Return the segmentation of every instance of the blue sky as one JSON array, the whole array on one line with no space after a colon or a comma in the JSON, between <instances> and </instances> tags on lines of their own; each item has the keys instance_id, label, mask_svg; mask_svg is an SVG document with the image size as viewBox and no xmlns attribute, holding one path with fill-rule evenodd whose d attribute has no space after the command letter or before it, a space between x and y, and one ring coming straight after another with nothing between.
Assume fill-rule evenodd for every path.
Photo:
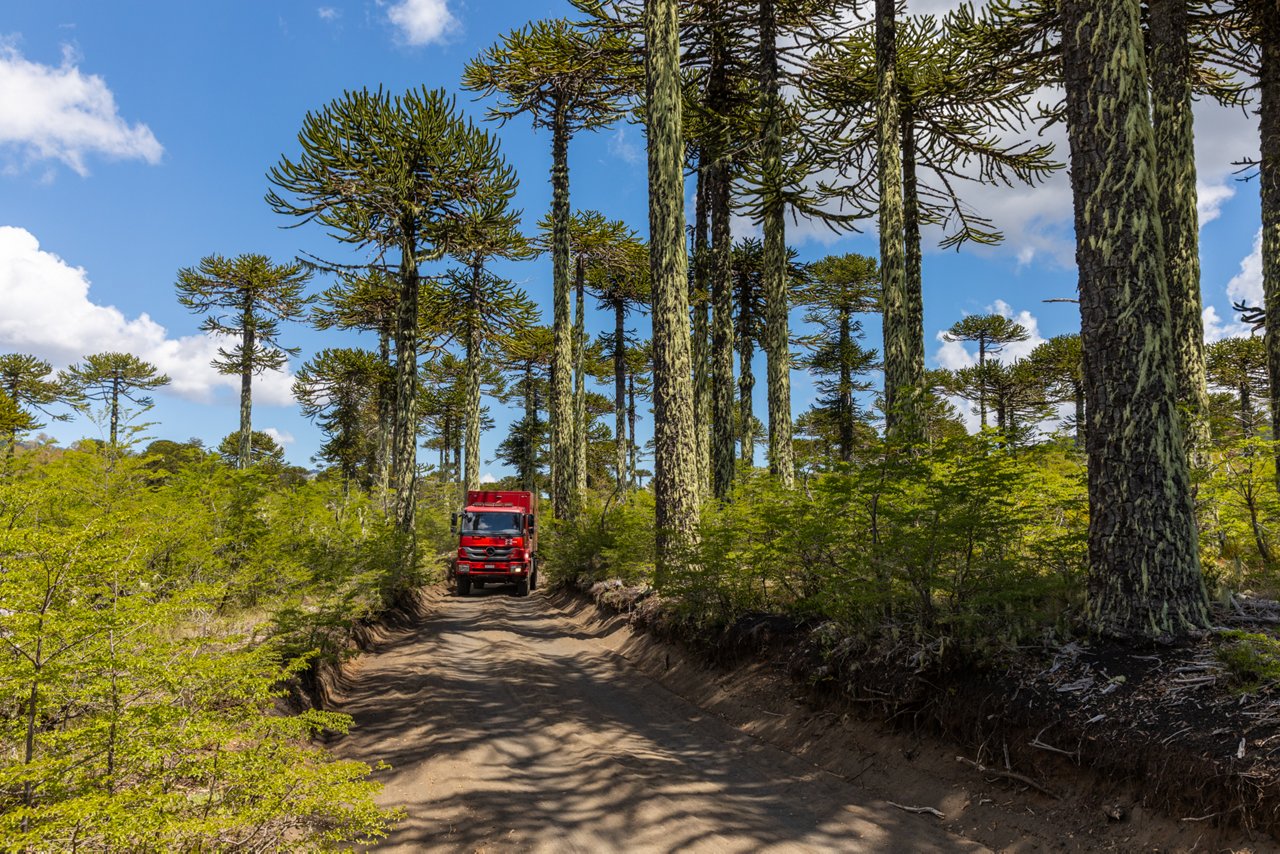
<instances>
[{"instance_id":1,"label":"blue sky","mask_svg":"<svg viewBox=\"0 0 1280 854\"><path fill-rule=\"evenodd\" d=\"M265 173L283 153L293 155L303 115L354 88L444 87L454 92L464 63L505 32L533 18L570 14L569 3L550 0L327 0L323 2L47 2L5 4L0 11L0 352L33 352L61 368L91 352L126 349L161 366L175 382L157 393L149 436L215 442L238 426L237 379L217 376L207 365L217 347L173 297L176 272L208 255L260 252L282 261L304 252L338 258L334 244L316 227L291 228L264 203ZM1000 248L944 252L925 246L926 350L931 364L955 368L973 357L961 345L940 343L936 334L967 313L1001 310L1033 327L1036 341L1079 328L1075 306L1041 301L1074 295L1069 192L1063 174L1041 188L971 188L968 200L1007 233ZM1201 104L1196 111L1201 184L1203 285L1209 337L1236 333L1230 298L1260 302L1258 183L1239 183L1230 163L1257 152L1256 121L1249 115ZM645 233L647 220L642 128L625 124L574 140L570 150L572 205L601 211ZM290 400L288 374L265 377L255 385L254 427L275 431L294 463L308 465L323 437ZM549 140L520 120L497 130L521 181L518 202L528 231L549 206ZM834 238L822 226L794 225L790 241L807 261L834 252L877 252L872 222L865 233ZM500 269L549 310L550 260L541 259ZM283 335L306 358L325 346L350 346L358 339L293 325ZM83 418L46 429L61 441L100 434L99 426ZM486 461L504 436L509 417L494 403L498 427L483 438ZM797 372L793 400L797 413L813 402L811 383ZM958 4L948 0L907 0L909 12L939 12ZM485 107L459 91L459 104L478 121ZM878 324L868 317L868 344L879 347ZM598 331L612 322L601 315L587 321ZM501 465L487 462L481 471L501 475ZM751 233L751 223L739 220L735 233Z\"/></svg>"}]
</instances>

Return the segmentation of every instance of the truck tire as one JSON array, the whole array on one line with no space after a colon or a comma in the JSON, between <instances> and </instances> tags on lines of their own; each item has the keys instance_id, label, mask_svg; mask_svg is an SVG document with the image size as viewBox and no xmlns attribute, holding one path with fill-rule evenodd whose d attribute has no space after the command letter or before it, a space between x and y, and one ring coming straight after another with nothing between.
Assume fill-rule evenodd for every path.
<instances>
[{"instance_id":1,"label":"truck tire","mask_svg":"<svg viewBox=\"0 0 1280 854\"><path fill-rule=\"evenodd\" d=\"M456 591L458 596L468 596L471 589L471 579L458 576L456 583Z\"/></svg>"},{"instance_id":2,"label":"truck tire","mask_svg":"<svg viewBox=\"0 0 1280 854\"><path fill-rule=\"evenodd\" d=\"M529 589L532 591L537 589L538 575L536 559L530 559Z\"/></svg>"},{"instance_id":3,"label":"truck tire","mask_svg":"<svg viewBox=\"0 0 1280 854\"><path fill-rule=\"evenodd\" d=\"M528 578L523 578L516 582L516 595L519 597L523 597L528 596L530 588L530 583Z\"/></svg>"}]
</instances>

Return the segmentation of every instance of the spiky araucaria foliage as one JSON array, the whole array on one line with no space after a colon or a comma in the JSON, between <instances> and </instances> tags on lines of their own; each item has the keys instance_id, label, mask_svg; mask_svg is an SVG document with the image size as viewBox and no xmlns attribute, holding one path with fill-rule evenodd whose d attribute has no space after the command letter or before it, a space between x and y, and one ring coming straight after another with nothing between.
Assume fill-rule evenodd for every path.
<instances>
[{"instance_id":1,"label":"spiky araucaria foliage","mask_svg":"<svg viewBox=\"0 0 1280 854\"><path fill-rule=\"evenodd\" d=\"M985 369L987 356L1001 352L1005 345L1028 340L1030 335L1027 329L1018 323L998 314L969 315L958 321L943 333L943 338L950 342L973 342L978 344L978 368ZM986 411L986 397L980 393L978 398L980 425L987 426Z\"/></svg>"},{"instance_id":2,"label":"spiky araucaria foliage","mask_svg":"<svg viewBox=\"0 0 1280 854\"><path fill-rule=\"evenodd\" d=\"M377 353L355 348L326 348L301 366L295 376L292 390L304 416L315 421L327 437L317 457L337 465L344 483L359 482L366 487L372 486L377 466L379 391L391 369Z\"/></svg>"},{"instance_id":3,"label":"spiky araucaria foliage","mask_svg":"<svg viewBox=\"0 0 1280 854\"><path fill-rule=\"evenodd\" d=\"M1090 404L1087 443L1089 474L1089 615L1098 633L1121 638L1172 638L1207 628L1208 609L1200 567L1190 480L1177 405L1170 310L1145 59L1138 0L1062 0L1063 64L1076 225L1086 389Z\"/></svg>"},{"instance_id":4,"label":"spiky araucaria foliage","mask_svg":"<svg viewBox=\"0 0 1280 854\"><path fill-rule=\"evenodd\" d=\"M110 444L117 445L121 398L144 408L149 408L153 403L152 398L142 393L170 384L170 378L159 371L154 365L128 353L106 352L87 356L83 362L71 366L59 375L59 381L78 405L99 401L108 407Z\"/></svg>"},{"instance_id":5,"label":"spiky araucaria foliage","mask_svg":"<svg viewBox=\"0 0 1280 854\"><path fill-rule=\"evenodd\" d=\"M286 364L288 355L297 355L298 349L283 347L279 341L279 321L302 319L310 300L304 291L312 273L299 262L276 264L264 255L246 254L231 258L219 255L205 256L196 267L179 269L176 287L179 302L194 313L205 315L201 328L205 332L239 338L234 348L219 347L219 358L211 363L219 373L239 376L241 381L240 406L240 443L236 456L242 467L252 460L251 378L268 370L279 370Z\"/></svg>"},{"instance_id":6,"label":"spiky araucaria foliage","mask_svg":"<svg viewBox=\"0 0 1280 854\"><path fill-rule=\"evenodd\" d=\"M1077 449L1083 449L1086 420L1086 403L1082 343L1079 334L1067 334L1053 337L1038 345L1027 355L1027 360L1039 374L1045 387L1047 400L1052 403L1071 402L1074 408L1071 424L1074 434L1074 444Z\"/></svg>"},{"instance_id":7,"label":"spiky araucaria foliage","mask_svg":"<svg viewBox=\"0 0 1280 854\"><path fill-rule=\"evenodd\" d=\"M495 199L511 199L518 184L514 172L501 156L497 139L461 117L452 98L443 91L423 88L394 97L380 90L348 92L318 112L306 114L299 137L301 152L296 161L285 157L268 174L275 188L266 197L275 211L322 225L341 242L374 249L381 261L388 252L398 254L395 405L392 426L391 472L398 529L407 535L414 531L417 416L415 406L419 328L419 266L425 261L438 260L451 249L448 224L475 210L483 199L492 210ZM413 559L412 547L405 553L406 562Z\"/></svg>"},{"instance_id":8,"label":"spiky araucaria foliage","mask_svg":"<svg viewBox=\"0 0 1280 854\"><path fill-rule=\"evenodd\" d=\"M0 355L0 392L4 399L0 403L0 426L7 440L6 456L11 456L16 452L17 437L20 432L38 429L45 425L38 420L37 412L55 420L68 421L69 415L50 413L49 408L67 400L66 389L54 378L52 364L29 354L10 353Z\"/></svg>"},{"instance_id":9,"label":"spiky araucaria foliage","mask_svg":"<svg viewBox=\"0 0 1280 854\"><path fill-rule=\"evenodd\" d=\"M858 378L878 365L878 352L861 347L857 339L862 337L861 322L856 315L879 311L879 272L874 258L850 253L845 255L825 257L809 265L799 300L805 307L804 322L817 326L818 333L801 340L809 352L800 362L815 378L815 387L823 395L814 407L812 421L834 423L841 462L851 462L856 429L860 420L854 395L870 389L870 383Z\"/></svg>"},{"instance_id":10,"label":"spiky araucaria foliage","mask_svg":"<svg viewBox=\"0 0 1280 854\"><path fill-rule=\"evenodd\" d=\"M1220 340L1206 346L1206 368L1208 379L1214 386L1228 389L1236 394L1238 403L1237 417L1239 429L1244 438L1258 436L1264 419L1260 412L1260 401L1265 399L1268 391L1267 348L1263 338L1259 336L1240 336Z\"/></svg>"},{"instance_id":11,"label":"spiky araucaria foliage","mask_svg":"<svg viewBox=\"0 0 1280 854\"><path fill-rule=\"evenodd\" d=\"M569 284L570 245L568 232L570 219L568 143L575 133L607 126L621 116L624 99L634 92L636 77L627 38L610 32L577 28L563 19L533 22L522 29L511 31L467 65L462 80L463 88L499 99L488 111L490 118L504 122L527 113L535 127L550 129L552 140L552 210L553 324L556 360L553 370L551 412L553 513L564 519L572 513L575 482L572 389L573 332L571 327Z\"/></svg>"},{"instance_id":12,"label":"spiky araucaria foliage","mask_svg":"<svg viewBox=\"0 0 1280 854\"><path fill-rule=\"evenodd\" d=\"M517 381L509 387L508 398L518 396L523 403L524 417L513 426L507 438L498 449L498 457L516 469L523 490L537 491L539 487L539 471L548 458L544 445L547 425L539 416L540 400L545 400L553 359L553 332L549 326L535 326L520 330L505 342L500 358L504 369L516 373Z\"/></svg>"}]
</instances>

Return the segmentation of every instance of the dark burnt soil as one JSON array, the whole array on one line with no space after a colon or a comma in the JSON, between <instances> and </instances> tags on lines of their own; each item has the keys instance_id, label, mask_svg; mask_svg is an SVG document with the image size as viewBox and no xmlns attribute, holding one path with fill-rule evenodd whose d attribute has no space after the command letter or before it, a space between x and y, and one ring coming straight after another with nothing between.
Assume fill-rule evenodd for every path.
<instances>
[{"instance_id":1,"label":"dark burnt soil","mask_svg":"<svg viewBox=\"0 0 1280 854\"><path fill-rule=\"evenodd\" d=\"M1280 605L1262 600L1238 600L1215 613L1215 631L1190 644L1141 648L1083 640L1010 652L978 663L945 648L883 640L872 643L842 634L833 624L806 624L781 615L755 614L715 629L695 629L666 602L644 590L604 581L585 590L598 605L624 615L633 626L668 641L677 641L724 667L748 659L766 663L789 676L792 686L818 712L889 722L897 732L913 737L940 737L954 745L958 769L993 784L1036 794L1043 819L1057 811L1068 822L1072 812L1089 811L1094 821L1118 826L1153 813L1165 814L1187 832L1153 846L1163 850L1280 850L1280 685L1244 685L1218 655L1233 629L1275 635L1280 624Z\"/></svg>"}]
</instances>

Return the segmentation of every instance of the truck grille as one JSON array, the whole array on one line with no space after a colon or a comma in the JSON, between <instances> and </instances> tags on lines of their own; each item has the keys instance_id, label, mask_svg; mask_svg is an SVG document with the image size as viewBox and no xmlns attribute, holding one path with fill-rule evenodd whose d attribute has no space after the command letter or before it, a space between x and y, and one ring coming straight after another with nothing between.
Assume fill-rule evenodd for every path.
<instances>
[{"instance_id":1,"label":"truck grille","mask_svg":"<svg viewBox=\"0 0 1280 854\"><path fill-rule=\"evenodd\" d=\"M468 546L464 548L467 559L475 561L505 561L510 559L512 551L512 547L484 546Z\"/></svg>"}]
</instances>

